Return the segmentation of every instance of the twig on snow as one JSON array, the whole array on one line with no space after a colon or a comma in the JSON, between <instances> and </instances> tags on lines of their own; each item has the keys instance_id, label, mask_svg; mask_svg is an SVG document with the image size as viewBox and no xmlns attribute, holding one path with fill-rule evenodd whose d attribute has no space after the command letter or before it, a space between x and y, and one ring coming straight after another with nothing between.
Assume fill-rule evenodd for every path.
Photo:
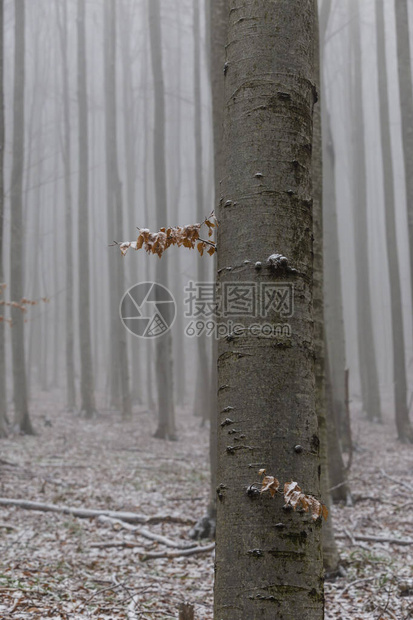
<instances>
[{"instance_id":1,"label":"twig on snow","mask_svg":"<svg viewBox=\"0 0 413 620\"><path fill-rule=\"evenodd\" d=\"M189 518L184 518L173 515L158 515L148 516L141 514L129 512L122 512L106 510L97 510L82 508L76 508L64 506L59 506L17 499L4 498L0 498L0 505L5 506L12 506L28 510L32 510L44 512L51 512L63 514L70 514L75 517L80 518L87 518L91 519L105 516L120 520L129 523L152 524L167 522L188 525L193 525L195 521Z\"/></svg>"},{"instance_id":2,"label":"twig on snow","mask_svg":"<svg viewBox=\"0 0 413 620\"><path fill-rule=\"evenodd\" d=\"M193 548L174 551L156 552L151 552L140 554L140 560L145 561L150 559L165 558L170 558L182 556L189 556L212 551L215 549L215 543L210 543L209 545L199 546L193 547Z\"/></svg>"}]
</instances>

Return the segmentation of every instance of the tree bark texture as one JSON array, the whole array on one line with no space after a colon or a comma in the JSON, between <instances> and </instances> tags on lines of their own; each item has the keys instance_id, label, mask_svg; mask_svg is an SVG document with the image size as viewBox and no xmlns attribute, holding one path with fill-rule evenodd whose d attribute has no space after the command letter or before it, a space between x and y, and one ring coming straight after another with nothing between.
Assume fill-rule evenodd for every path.
<instances>
[{"instance_id":1,"label":"tree bark texture","mask_svg":"<svg viewBox=\"0 0 413 620\"><path fill-rule=\"evenodd\" d=\"M284 483L295 479L305 491L318 497L320 471L318 426L314 398L315 389L312 311L312 209L311 166L313 108L316 97L314 81L314 38L315 16L313 0L289 1L248 0L241 5L234 0L230 0L225 81L224 134L224 170L218 232L218 273L220 286L239 286L243 283L274 285L292 283L294 287L294 311L289 320L292 335L278 338L266 338L247 331L233 333L219 341L218 370L218 407L217 534L215 600L215 617L223 620L248 619L319 619L323 617L323 573L321 547L321 525L309 516L284 509L282 496L271 497L254 491L259 469L263 468ZM276 310L270 310L266 318L242 316L237 319L246 331L254 323L277 322ZM274 254L285 257L280 264ZM258 302L263 301L259 285Z\"/></svg>"}]
</instances>

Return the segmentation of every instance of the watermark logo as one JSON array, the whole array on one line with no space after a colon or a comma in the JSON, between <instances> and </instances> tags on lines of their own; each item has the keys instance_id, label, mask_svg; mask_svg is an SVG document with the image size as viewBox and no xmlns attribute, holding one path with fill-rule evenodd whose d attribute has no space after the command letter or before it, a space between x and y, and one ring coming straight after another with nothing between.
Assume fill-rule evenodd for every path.
<instances>
[{"instance_id":1,"label":"watermark logo","mask_svg":"<svg viewBox=\"0 0 413 620\"><path fill-rule=\"evenodd\" d=\"M120 304L120 317L123 324L130 333L140 338L151 339L162 336L170 330L176 317L176 302L171 292L164 286L160 284L151 282L143 282L132 286L124 295Z\"/></svg>"},{"instance_id":2,"label":"watermark logo","mask_svg":"<svg viewBox=\"0 0 413 620\"><path fill-rule=\"evenodd\" d=\"M217 286L214 282L199 282L189 281L184 288L184 317L188 321L185 330L186 336L191 337L211 336L217 339L237 337L258 337L282 339L291 338L291 327L285 320L294 316L294 284L286 282L268 283L240 282L223 283ZM120 317L126 329L135 336L142 338L157 338L170 331L175 319L177 310L175 300L171 292L161 284L150 282L144 282L135 285L128 290L123 297L120 306Z\"/></svg>"}]
</instances>

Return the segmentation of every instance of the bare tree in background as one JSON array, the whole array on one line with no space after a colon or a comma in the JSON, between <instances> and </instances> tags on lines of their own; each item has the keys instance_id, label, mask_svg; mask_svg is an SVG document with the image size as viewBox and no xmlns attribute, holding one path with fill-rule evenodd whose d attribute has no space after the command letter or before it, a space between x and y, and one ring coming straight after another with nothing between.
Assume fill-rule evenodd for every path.
<instances>
[{"instance_id":1,"label":"bare tree in background","mask_svg":"<svg viewBox=\"0 0 413 620\"><path fill-rule=\"evenodd\" d=\"M0 288L4 283L3 258L4 213L4 156L5 134L4 111L4 0L0 0ZM5 339L4 306L0 305L0 437L6 437L6 421L7 409L6 386L5 347ZM5 292L0 289L0 301Z\"/></svg>"},{"instance_id":2,"label":"bare tree in background","mask_svg":"<svg viewBox=\"0 0 413 620\"><path fill-rule=\"evenodd\" d=\"M203 172L202 116L201 97L201 38L200 15L200 0L193 0L193 29L194 51L194 126L195 148L195 175L197 219L201 223L207 215L205 211ZM207 343L207 337L204 335L197 338L197 375L195 387L195 393L194 412L202 417L204 423L209 417L209 373ZM207 263L201 257L197 257L197 276L199 284L207 281Z\"/></svg>"},{"instance_id":3,"label":"bare tree in background","mask_svg":"<svg viewBox=\"0 0 413 620\"><path fill-rule=\"evenodd\" d=\"M323 224L322 179L323 170L322 153L322 138L321 107L320 100L314 105L313 125L312 171L313 191L314 276L313 299L315 362L315 403L318 420L320 445L320 459L321 467L320 484L321 496L324 504L330 506L328 455L327 401L326 396L325 373L325 341L324 318L324 281L323 258ZM334 536L333 524L331 516L322 527L323 558L324 566L328 573L334 573L338 567L339 558L338 551ZM318 93L320 93L320 64L318 2L314 0L314 12L316 16L314 43L315 79Z\"/></svg>"},{"instance_id":4,"label":"bare tree in background","mask_svg":"<svg viewBox=\"0 0 413 620\"><path fill-rule=\"evenodd\" d=\"M277 617L320 620L323 616L322 566L320 528L310 517L284 510L282 497L257 497L250 485L256 482L258 473L251 464L284 481L298 480L307 493L319 495L319 439L314 397L312 290L312 207L311 183L312 117L315 96L314 73L314 0L247 1L241 4L235 0L230 0L227 54L225 67L224 148L225 159L218 233L218 282L235 285L246 281L274 286L290 282L294 284L294 315L288 320L292 333L276 341L248 333L248 327L260 321L277 320L271 311L267 318L243 317L238 320L247 331L240 337L236 333L219 341L218 372L218 418L217 525L215 600L215 617L224 620L241 617L273 620Z\"/></svg>"},{"instance_id":5,"label":"bare tree in background","mask_svg":"<svg viewBox=\"0 0 413 620\"><path fill-rule=\"evenodd\" d=\"M373 330L371 296L370 291L370 271L368 249L366 162L363 109L360 20L360 6L357 0L351 0L352 18L350 25L352 48L352 69L353 87L352 91L353 117L353 149L352 158L354 209L354 229L356 268L357 335L358 341L359 369L361 382L362 400L363 409L369 420L381 420L381 413L380 396L374 338Z\"/></svg>"},{"instance_id":6,"label":"bare tree in background","mask_svg":"<svg viewBox=\"0 0 413 620\"><path fill-rule=\"evenodd\" d=\"M122 112L124 145L126 192L126 221L129 231L136 229L137 206L136 201L136 172L138 164L137 156L139 140L142 136L137 130L137 119L136 108L134 104L133 81L133 53L131 46L133 39L133 11L137 8L132 4L133 9L122 1L119 5L119 22L122 75L122 88L123 108ZM132 367L131 398L134 402L142 403L142 388L143 384L142 377L142 342L133 337L131 341L132 357ZM131 283L138 283L138 270L136 261L128 261L129 275ZM145 56L141 51L141 58ZM141 76L141 85L144 80Z\"/></svg>"},{"instance_id":7,"label":"bare tree in background","mask_svg":"<svg viewBox=\"0 0 413 620\"><path fill-rule=\"evenodd\" d=\"M384 4L382 0L377 0L376 4L377 54L378 65L380 69L378 73L380 127L385 209L386 234L390 290L393 355L393 381L396 423L399 439L404 442L413 442L413 430L409 419L406 369L402 301L396 225L394 175L391 142L388 83L386 59Z\"/></svg>"},{"instance_id":8,"label":"bare tree in background","mask_svg":"<svg viewBox=\"0 0 413 620\"><path fill-rule=\"evenodd\" d=\"M149 33L150 37L151 59L154 84L154 164L156 209L158 229L168 225L167 194L166 189L165 134L165 94L162 61L162 44L160 7L159 0L148 0ZM172 358L172 337L170 331L158 339L156 343L156 376L158 396L158 427L154 436L161 439L174 439L176 434L174 415ZM156 282L168 288L168 265L167 261L158 260L156 268Z\"/></svg>"},{"instance_id":9,"label":"bare tree in background","mask_svg":"<svg viewBox=\"0 0 413 620\"><path fill-rule=\"evenodd\" d=\"M210 54L209 65L212 98L214 162L215 207L219 204L221 191L220 184L223 171L223 139L224 77L225 49L228 19L228 0L207 0L208 16L206 22L208 29L206 35L209 42L207 46ZM191 537L197 539L212 537L215 536L217 495L216 491L217 469L217 391L218 387L217 378L217 360L218 350L216 338L212 345L212 360L210 376L209 414L210 424L209 449L210 465L210 489L209 500L206 515L199 520L191 532ZM214 278L216 270L216 261L214 267Z\"/></svg>"},{"instance_id":10,"label":"bare tree in background","mask_svg":"<svg viewBox=\"0 0 413 620\"><path fill-rule=\"evenodd\" d=\"M331 494L334 501L345 501L350 498L346 480L340 438L346 447L350 448L351 437L346 419L345 396L345 374L346 364L342 282L340 264L335 173L335 152L329 112L327 106L327 95L323 70L327 30L331 12L331 0L323 0L320 13L320 53L321 63L320 82L322 125L323 201L323 250L324 298L325 360L327 414L328 460L330 484L334 489Z\"/></svg>"},{"instance_id":11,"label":"bare tree in background","mask_svg":"<svg viewBox=\"0 0 413 620\"><path fill-rule=\"evenodd\" d=\"M79 330L81 373L81 410L87 418L92 418L95 413L94 379L92 363L90 319L90 278L89 255L89 202L88 198L89 182L88 123L87 87L86 76L87 72L86 55L85 18L85 0L78 0L77 29L77 43L78 107L79 172L78 205L79 212L78 223L78 250L79 272Z\"/></svg>"},{"instance_id":12,"label":"bare tree in background","mask_svg":"<svg viewBox=\"0 0 413 620\"><path fill-rule=\"evenodd\" d=\"M23 277L24 235L22 211L23 174L24 158L25 78L25 2L15 2L15 34L13 114L13 151L10 195L11 199L11 233L10 254L11 278L10 293L12 300L17 301L21 300L23 296ZM24 327L24 318L20 309L12 308L11 315L13 323L13 328L11 333L13 365L14 402L14 426L21 432L27 434L33 434L33 430L29 415L28 405L25 360Z\"/></svg>"},{"instance_id":13,"label":"bare tree in background","mask_svg":"<svg viewBox=\"0 0 413 620\"><path fill-rule=\"evenodd\" d=\"M105 115L107 206L108 221L109 231L113 231L114 238L121 239L123 234L123 219L122 188L119 173L117 137L117 122L116 99L117 88L116 81L116 11L114 0L109 0L103 4L104 16L104 27L105 33L104 44L105 86ZM132 414L129 384L129 371L126 336L126 332L119 319L118 303L124 292L124 263L119 253L109 259L109 276L110 288L113 292L110 296L111 348L110 355L112 387L112 396L115 400L120 388L122 416L124 420L130 419Z\"/></svg>"},{"instance_id":14,"label":"bare tree in background","mask_svg":"<svg viewBox=\"0 0 413 620\"><path fill-rule=\"evenodd\" d=\"M405 183L409 240L410 260L411 294L413 300L413 97L412 68L410 50L409 15L407 0L394 0L396 27L397 53L401 120L401 129L405 174Z\"/></svg>"},{"instance_id":15,"label":"bare tree in background","mask_svg":"<svg viewBox=\"0 0 413 620\"><path fill-rule=\"evenodd\" d=\"M56 1L56 18L58 27L62 67L61 77L63 114L63 137L60 142L64 171L65 205L65 275L66 279L65 304L65 331L66 391L67 407L68 411L74 411L76 407L75 373L74 354L74 323L73 314L74 310L73 299L74 290L73 273L73 234L72 211L72 194L71 137L70 110L68 48L68 29L67 2ZM59 12L62 7L62 14Z\"/></svg>"}]
</instances>

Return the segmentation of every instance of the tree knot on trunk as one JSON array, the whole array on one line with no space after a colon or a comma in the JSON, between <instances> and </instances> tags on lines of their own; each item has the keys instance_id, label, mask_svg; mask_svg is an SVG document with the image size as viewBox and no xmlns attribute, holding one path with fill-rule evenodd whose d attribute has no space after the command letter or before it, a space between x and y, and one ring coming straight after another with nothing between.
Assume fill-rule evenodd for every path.
<instances>
[{"instance_id":1,"label":"tree knot on trunk","mask_svg":"<svg viewBox=\"0 0 413 620\"><path fill-rule=\"evenodd\" d=\"M278 253L274 253L268 257L267 262L267 266L271 269L275 271L283 271L287 273L297 273L297 270L293 268L289 265L289 261L288 258Z\"/></svg>"}]
</instances>

